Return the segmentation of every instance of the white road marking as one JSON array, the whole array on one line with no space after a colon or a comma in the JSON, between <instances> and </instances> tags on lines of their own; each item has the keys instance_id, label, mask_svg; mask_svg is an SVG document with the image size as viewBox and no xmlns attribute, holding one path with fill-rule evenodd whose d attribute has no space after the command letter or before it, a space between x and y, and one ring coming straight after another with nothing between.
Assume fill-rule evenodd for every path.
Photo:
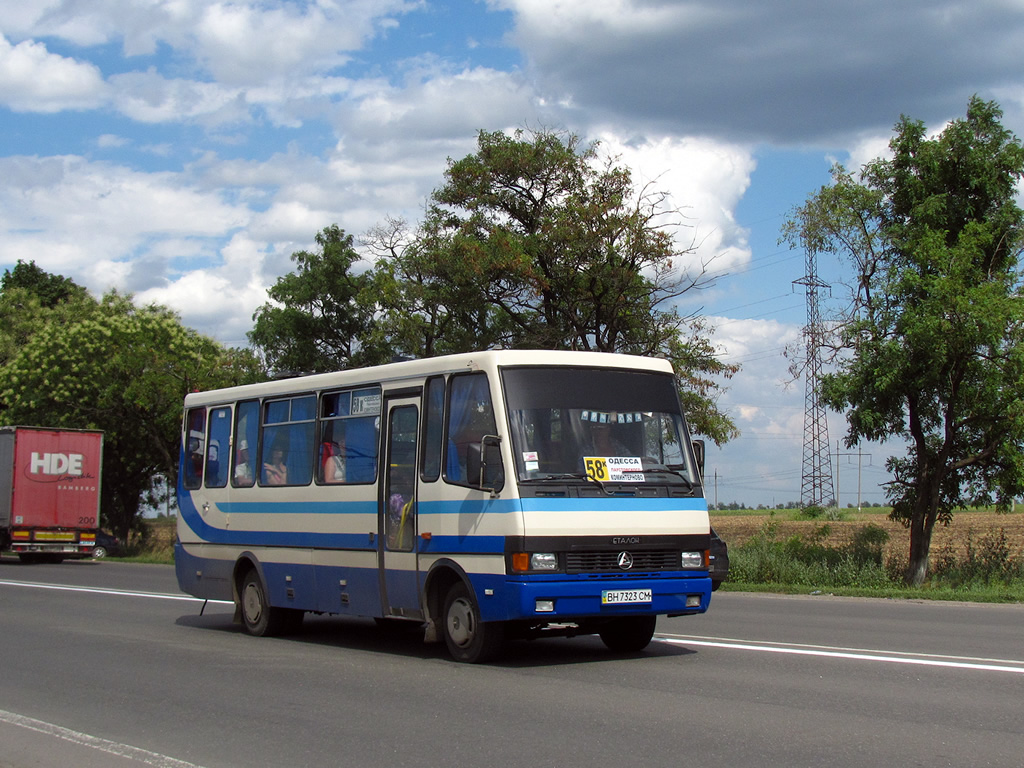
<instances>
[{"instance_id":1,"label":"white road marking","mask_svg":"<svg viewBox=\"0 0 1024 768\"><path fill-rule=\"evenodd\" d=\"M123 590L108 588L85 587L70 585L4 580L0 580L0 585L33 588L38 589L101 594L171 600L199 602L203 602L203 598L198 598L180 593L164 593ZM210 599L208 603L232 605L232 601L214 600Z\"/></svg>"},{"instance_id":2,"label":"white road marking","mask_svg":"<svg viewBox=\"0 0 1024 768\"><path fill-rule=\"evenodd\" d=\"M889 663L1024 674L1024 661L903 652L898 651L794 644L701 636L665 634L659 634L655 638L674 645L691 645L757 652L809 656ZM0 580L0 585L42 589L183 601L202 602L202 599L183 594L146 592L31 582ZM212 604L233 605L232 601L208 600Z\"/></svg>"},{"instance_id":3,"label":"white road marking","mask_svg":"<svg viewBox=\"0 0 1024 768\"><path fill-rule=\"evenodd\" d=\"M0 709L0 721L64 740L78 745L92 748L110 754L136 761L157 768L201 768L194 764L128 745L100 738L42 721L6 711Z\"/></svg>"},{"instance_id":4,"label":"white road marking","mask_svg":"<svg viewBox=\"0 0 1024 768\"><path fill-rule=\"evenodd\" d=\"M979 671L992 671L1024 674L1024 660L994 659L903 652L887 650L848 648L767 642L758 642L727 638L713 638L698 636L658 634L657 639L675 645L691 645L767 653L799 655L866 661L963 669Z\"/></svg>"}]
</instances>

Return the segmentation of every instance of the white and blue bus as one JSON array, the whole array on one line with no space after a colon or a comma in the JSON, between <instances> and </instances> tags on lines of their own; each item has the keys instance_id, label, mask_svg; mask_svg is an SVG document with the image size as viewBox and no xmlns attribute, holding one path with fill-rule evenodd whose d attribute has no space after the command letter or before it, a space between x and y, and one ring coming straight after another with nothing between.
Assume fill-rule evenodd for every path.
<instances>
[{"instance_id":1,"label":"white and blue bus","mask_svg":"<svg viewBox=\"0 0 1024 768\"><path fill-rule=\"evenodd\" d=\"M710 528L701 475L668 362L628 355L555 351L485 351L330 373L190 394L186 397L178 490L179 514L175 559L179 587L198 598L233 600L236 620L255 636L295 630L306 612L404 620L423 624L426 641L444 641L455 660L474 662L494 657L507 639L596 633L615 652L638 652L652 640L657 616L706 612L711 593L708 563Z\"/></svg>"}]
</instances>

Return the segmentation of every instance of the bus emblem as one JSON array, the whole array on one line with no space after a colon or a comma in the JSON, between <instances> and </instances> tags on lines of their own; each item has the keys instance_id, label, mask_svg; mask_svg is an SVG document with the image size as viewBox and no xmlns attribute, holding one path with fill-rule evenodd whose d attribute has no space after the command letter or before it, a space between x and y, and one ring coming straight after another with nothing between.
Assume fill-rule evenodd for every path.
<instances>
[{"instance_id":1,"label":"bus emblem","mask_svg":"<svg viewBox=\"0 0 1024 768\"><path fill-rule=\"evenodd\" d=\"M628 551L624 551L619 553L617 562L618 566L621 570L630 570L633 566L633 556Z\"/></svg>"}]
</instances>

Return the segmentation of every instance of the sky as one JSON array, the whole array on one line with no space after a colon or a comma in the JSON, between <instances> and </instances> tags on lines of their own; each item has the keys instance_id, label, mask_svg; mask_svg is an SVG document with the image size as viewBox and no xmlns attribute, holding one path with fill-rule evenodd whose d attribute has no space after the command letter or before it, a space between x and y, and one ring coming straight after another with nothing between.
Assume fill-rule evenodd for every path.
<instances>
[{"instance_id":1,"label":"sky","mask_svg":"<svg viewBox=\"0 0 1024 768\"><path fill-rule=\"evenodd\" d=\"M713 283L682 298L679 310L708 316L720 357L743 366L717 401L735 422L742 436L708 452L709 499L769 506L800 500L804 423L804 382L790 377L788 352L799 348L806 314L804 254L779 244L780 228L792 211L827 182L834 161L855 169L883 152L902 113L939 132L947 121L963 116L972 94L1000 103L1006 127L1024 136L1024 0L775 0L322 0L285 2L280 0L0 0L0 270L24 260L75 280L98 296L113 288L177 310L184 323L229 345L242 347L269 286L292 269L291 253L313 248L316 232L334 223L358 238L391 216L420 222L425 199L442 183L447 161L473 153L478 131L544 128L572 131L631 169L637 182L664 191L687 218L676 234L680 249L696 243L690 264L706 264ZM901 451L899 443L845 448L843 414L828 415L840 505L884 502L885 457ZM818 260L824 303L841 300L848 265Z\"/></svg>"}]
</instances>

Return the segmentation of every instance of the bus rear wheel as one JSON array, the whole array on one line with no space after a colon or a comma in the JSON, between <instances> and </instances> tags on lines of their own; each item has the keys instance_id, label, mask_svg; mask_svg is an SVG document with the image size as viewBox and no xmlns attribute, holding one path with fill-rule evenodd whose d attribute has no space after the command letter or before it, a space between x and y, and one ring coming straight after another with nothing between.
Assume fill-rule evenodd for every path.
<instances>
[{"instance_id":1,"label":"bus rear wheel","mask_svg":"<svg viewBox=\"0 0 1024 768\"><path fill-rule=\"evenodd\" d=\"M600 638L611 651L619 653L633 653L641 651L648 646L653 636L656 625L656 616L642 616L638 617L624 617L611 620L600 628L599 633Z\"/></svg>"},{"instance_id":2,"label":"bus rear wheel","mask_svg":"<svg viewBox=\"0 0 1024 768\"><path fill-rule=\"evenodd\" d=\"M505 640L504 626L500 623L481 621L479 608L469 588L461 581L451 585L446 596L443 614L444 638L451 656L457 661L469 663L479 663L492 659L502 650Z\"/></svg>"},{"instance_id":3,"label":"bus rear wheel","mask_svg":"<svg viewBox=\"0 0 1024 768\"><path fill-rule=\"evenodd\" d=\"M250 570L243 580L239 595L243 624L249 634L260 637L280 635L298 628L301 624L304 615L302 611L270 606L263 583L256 570Z\"/></svg>"}]
</instances>

